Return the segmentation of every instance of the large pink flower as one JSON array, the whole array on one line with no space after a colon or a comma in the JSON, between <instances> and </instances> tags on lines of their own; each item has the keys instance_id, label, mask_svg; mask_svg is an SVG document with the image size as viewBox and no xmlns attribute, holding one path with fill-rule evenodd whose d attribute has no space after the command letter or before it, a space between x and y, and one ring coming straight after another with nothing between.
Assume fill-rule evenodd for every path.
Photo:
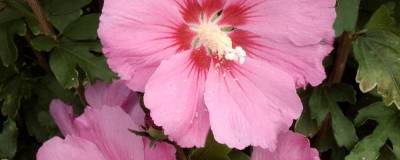
<instances>
[{"instance_id":1,"label":"large pink flower","mask_svg":"<svg viewBox=\"0 0 400 160\"><path fill-rule=\"evenodd\" d=\"M279 140L276 151L271 151L261 148L258 147L254 148L252 155L251 160L320 160L318 151L315 149L310 147L310 143L308 139L302 135L300 134L289 131L289 132L281 134L279 137Z\"/></svg>"},{"instance_id":2,"label":"large pink flower","mask_svg":"<svg viewBox=\"0 0 400 160\"><path fill-rule=\"evenodd\" d=\"M145 92L145 104L151 111L151 115L157 125L162 126L171 139L176 141L180 146L203 146L210 126L217 141L239 149L251 145L274 149L280 132L287 131L293 120L301 114L302 107L296 91L296 87L303 87L308 84L317 85L325 78L322 60L331 50L334 36L332 26L335 16L335 0L105 0L99 31L100 37L110 66L128 85L132 89Z\"/></svg>"},{"instance_id":3,"label":"large pink flower","mask_svg":"<svg viewBox=\"0 0 400 160\"><path fill-rule=\"evenodd\" d=\"M53 100L50 106L51 113L60 129L65 136L64 140L59 137L55 137L44 143L37 153L37 160L87 160L91 159L96 160L175 160L175 148L171 145L164 143L156 143L154 147L150 147L150 140L146 138L136 136L128 129L140 130L139 125L142 125L144 115L137 106L137 101L132 101L136 95L124 86L122 82L119 81L109 85L98 83L91 87L87 88L86 97L90 105L81 116L74 118L72 107L63 103L59 100ZM124 111L128 111L133 116L130 116Z\"/></svg>"}]
</instances>

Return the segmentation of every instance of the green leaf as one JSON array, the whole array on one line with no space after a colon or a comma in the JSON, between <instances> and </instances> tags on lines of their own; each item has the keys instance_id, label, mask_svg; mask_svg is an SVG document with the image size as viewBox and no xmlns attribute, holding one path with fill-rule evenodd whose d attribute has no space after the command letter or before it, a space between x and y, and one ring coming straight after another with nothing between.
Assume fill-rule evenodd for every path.
<instances>
[{"instance_id":1,"label":"green leaf","mask_svg":"<svg viewBox=\"0 0 400 160\"><path fill-rule=\"evenodd\" d=\"M47 110L46 110L37 104L37 102L32 102L34 103L29 103L34 106L34 107L26 105L23 106L23 111L22 116L23 114L24 118L29 135L35 137L38 142L43 142L49 139L55 135L56 135L57 131L57 127L53 119L48 111L48 107Z\"/></svg>"},{"instance_id":2,"label":"green leaf","mask_svg":"<svg viewBox=\"0 0 400 160\"><path fill-rule=\"evenodd\" d=\"M332 128L329 128L325 134L321 134L320 139L315 142L315 146L318 150L318 151L322 153L327 151L330 150L336 150L337 147L338 149L337 143L333 134Z\"/></svg>"},{"instance_id":3,"label":"green leaf","mask_svg":"<svg viewBox=\"0 0 400 160\"><path fill-rule=\"evenodd\" d=\"M24 21L22 20L15 20L17 21L12 21L10 27L10 32L15 35L23 36L25 35L27 31L27 27Z\"/></svg>"},{"instance_id":4,"label":"green leaf","mask_svg":"<svg viewBox=\"0 0 400 160\"><path fill-rule=\"evenodd\" d=\"M232 150L228 155L230 158L230 160L250 160L250 157L248 155L241 151L237 150Z\"/></svg>"},{"instance_id":5,"label":"green leaf","mask_svg":"<svg viewBox=\"0 0 400 160\"><path fill-rule=\"evenodd\" d=\"M347 101L352 103L355 98L355 92L350 85L339 84L329 87L325 87L325 86L314 89L314 90L310 98L309 104L312 118L317 120L318 125L321 126L327 115L330 113L332 122L332 126L333 134L338 145L340 146L344 146L349 149L358 141L354 126L350 120L344 115L337 102Z\"/></svg>"},{"instance_id":6,"label":"green leaf","mask_svg":"<svg viewBox=\"0 0 400 160\"><path fill-rule=\"evenodd\" d=\"M36 81L33 87L33 92L34 96L22 107L22 114L26 124L29 135L34 136L38 142L43 142L53 136L57 133L57 127L49 113L49 103L54 99L60 99L70 104L72 104L79 99L74 96L74 92L64 89L58 82L54 77L46 76L48 77L43 77Z\"/></svg>"},{"instance_id":7,"label":"green leaf","mask_svg":"<svg viewBox=\"0 0 400 160\"><path fill-rule=\"evenodd\" d=\"M332 149L331 155L329 160L342 160L344 159L346 155L346 151L345 149L336 147L337 148Z\"/></svg>"},{"instance_id":8,"label":"green leaf","mask_svg":"<svg viewBox=\"0 0 400 160\"><path fill-rule=\"evenodd\" d=\"M23 76L22 78L22 74L18 74L11 77L6 81L1 84L0 85L0 100L2 100L2 105L1 110L3 115L7 116L10 118L14 119L16 116L20 108L22 99L25 98L25 99L31 95L31 83L29 83Z\"/></svg>"},{"instance_id":9,"label":"green leaf","mask_svg":"<svg viewBox=\"0 0 400 160\"><path fill-rule=\"evenodd\" d=\"M14 42L13 37L13 32L12 34L10 30L10 26L7 22L7 24L0 24L0 57L2 62L4 66L9 66L13 64L17 59L17 48Z\"/></svg>"},{"instance_id":10,"label":"green leaf","mask_svg":"<svg viewBox=\"0 0 400 160\"><path fill-rule=\"evenodd\" d=\"M66 1L62 0L51 0L45 8L46 8L50 15L64 15L72 12L78 10L87 5L92 1L90 0L70 0Z\"/></svg>"},{"instance_id":11,"label":"green leaf","mask_svg":"<svg viewBox=\"0 0 400 160\"><path fill-rule=\"evenodd\" d=\"M378 126L375 129L372 134L369 135L360 141L346 158L346 160L357 160L361 159L366 160L376 160L379 156L381 147L385 144L387 140L391 141L393 145L393 149L397 159L400 158L400 155L398 151L400 144L400 134L398 134L400 131L400 119L398 111L390 107L385 106L382 102L377 102L359 111L359 114L356 119L358 123L368 119L374 120L378 122ZM383 111L384 114L375 113L378 111Z\"/></svg>"},{"instance_id":12,"label":"green leaf","mask_svg":"<svg viewBox=\"0 0 400 160\"><path fill-rule=\"evenodd\" d=\"M0 58L4 66L8 67L9 66L14 64L18 57L18 51L16 45L14 41L14 35L18 35L22 36L26 34L27 29L26 28L26 24L21 20L12 20L14 21L9 21L5 23L1 23L0 26Z\"/></svg>"},{"instance_id":13,"label":"green leaf","mask_svg":"<svg viewBox=\"0 0 400 160\"><path fill-rule=\"evenodd\" d=\"M73 57L72 53L65 53L63 49L56 48L51 54L50 56L50 60L49 64L51 69L55 75L58 81L66 88L71 88L76 87L79 85L78 76L78 71L76 70L77 64L77 63Z\"/></svg>"},{"instance_id":14,"label":"green leaf","mask_svg":"<svg viewBox=\"0 0 400 160\"><path fill-rule=\"evenodd\" d=\"M397 25L400 26L400 1L397 1L396 6L394 10L393 17L395 17L396 21L397 21Z\"/></svg>"},{"instance_id":15,"label":"green leaf","mask_svg":"<svg viewBox=\"0 0 400 160\"><path fill-rule=\"evenodd\" d=\"M309 101L310 94L306 94L308 95L302 97L303 106L303 111L299 119L296 121L294 130L297 132L301 133L309 137L313 137L318 131L319 130L317 122L313 119L312 119L308 101Z\"/></svg>"},{"instance_id":16,"label":"green leaf","mask_svg":"<svg viewBox=\"0 0 400 160\"><path fill-rule=\"evenodd\" d=\"M211 133L210 133L207 139L207 140L206 144L204 148L194 149L192 153L190 154L189 159L192 160L230 160L229 156L228 155L231 150L225 145L217 143L214 139Z\"/></svg>"},{"instance_id":17,"label":"green leaf","mask_svg":"<svg viewBox=\"0 0 400 160\"><path fill-rule=\"evenodd\" d=\"M358 15L359 10L360 0L338 0L337 3L337 9L336 7L337 17L334 26L336 33L337 37L341 35L344 31L355 31L356 25L357 25Z\"/></svg>"},{"instance_id":18,"label":"green leaf","mask_svg":"<svg viewBox=\"0 0 400 160\"><path fill-rule=\"evenodd\" d=\"M76 67L80 67L86 74L87 78L92 82L93 82L97 79L110 82L114 77L114 75L108 67L106 63L105 58L101 56L96 56L90 52L94 50L97 50L99 45L98 42L90 43L83 42L79 43L64 41L58 47L54 49L50 56L50 67L55 75L57 79L64 87L68 88L77 87L78 85L78 72Z\"/></svg>"},{"instance_id":19,"label":"green leaf","mask_svg":"<svg viewBox=\"0 0 400 160\"><path fill-rule=\"evenodd\" d=\"M77 40L93 40L97 38L97 30L99 23L99 14L90 14L81 17L77 20L73 22L65 29L64 34L66 36L72 39Z\"/></svg>"},{"instance_id":20,"label":"green leaf","mask_svg":"<svg viewBox=\"0 0 400 160\"><path fill-rule=\"evenodd\" d=\"M393 17L395 10L395 3L393 2L389 2L384 4L377 10L375 12L365 27L369 32L373 31L386 30L395 32L400 33L400 30L398 26L394 16Z\"/></svg>"},{"instance_id":21,"label":"green leaf","mask_svg":"<svg viewBox=\"0 0 400 160\"><path fill-rule=\"evenodd\" d=\"M361 91L365 93L371 91L376 87L378 92L383 98L384 102L388 105L395 103L400 110L400 60L400 37L390 32L379 31L375 32L368 33L363 36L359 37L354 43L354 52L355 57L359 64L359 67L357 75L356 80L359 84Z\"/></svg>"},{"instance_id":22,"label":"green leaf","mask_svg":"<svg viewBox=\"0 0 400 160\"><path fill-rule=\"evenodd\" d=\"M156 129L152 127L150 127L147 131L147 132L151 138L151 139L156 141L158 140L162 140L167 139L167 137L163 132L162 130Z\"/></svg>"},{"instance_id":23,"label":"green leaf","mask_svg":"<svg viewBox=\"0 0 400 160\"><path fill-rule=\"evenodd\" d=\"M7 8L2 11L0 11L0 24L8 22L19 19L22 17L20 14L13 10L9 8Z\"/></svg>"},{"instance_id":24,"label":"green leaf","mask_svg":"<svg viewBox=\"0 0 400 160\"><path fill-rule=\"evenodd\" d=\"M57 43L55 40L49 37L45 36L38 36L31 40L31 44L36 50L41 51L49 52L50 51L55 47L56 47Z\"/></svg>"},{"instance_id":25,"label":"green leaf","mask_svg":"<svg viewBox=\"0 0 400 160\"><path fill-rule=\"evenodd\" d=\"M46 11L48 15L49 20L55 27L61 33L63 33L66 27L71 23L79 18L82 14L82 7L86 6L87 5L92 1L90 0L72 0L67 2L62 0L47 0L50 2L47 2L43 3Z\"/></svg>"},{"instance_id":26,"label":"green leaf","mask_svg":"<svg viewBox=\"0 0 400 160\"><path fill-rule=\"evenodd\" d=\"M61 33L63 33L66 27L71 23L76 20L82 15L82 11L79 9L77 10L63 14L59 15L50 15L48 16L49 20L55 27Z\"/></svg>"},{"instance_id":27,"label":"green leaf","mask_svg":"<svg viewBox=\"0 0 400 160\"><path fill-rule=\"evenodd\" d=\"M17 150L17 144L18 130L16 125L15 122L9 119L7 121L3 123L3 128L1 133L0 134L0 158L13 158Z\"/></svg>"}]
</instances>

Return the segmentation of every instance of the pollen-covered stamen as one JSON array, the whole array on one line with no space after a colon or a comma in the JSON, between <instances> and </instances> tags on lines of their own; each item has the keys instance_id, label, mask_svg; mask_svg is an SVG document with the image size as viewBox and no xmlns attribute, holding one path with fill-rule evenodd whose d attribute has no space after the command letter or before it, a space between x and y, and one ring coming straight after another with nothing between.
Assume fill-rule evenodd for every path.
<instances>
[{"instance_id":1,"label":"pollen-covered stamen","mask_svg":"<svg viewBox=\"0 0 400 160\"><path fill-rule=\"evenodd\" d=\"M217 55L219 59L223 59L228 60L235 61L241 64L243 64L245 60L246 54L242 47L238 46L235 48L233 48L232 40L228 35L229 32L233 31L234 27L220 27L214 17L209 20L201 19L200 25L192 25L191 27L197 34L196 38L193 40L192 45L195 48L202 46L206 47L209 52L208 54L214 56L212 55ZM219 11L217 14L218 15L222 14Z\"/></svg>"},{"instance_id":2,"label":"pollen-covered stamen","mask_svg":"<svg viewBox=\"0 0 400 160\"><path fill-rule=\"evenodd\" d=\"M226 49L225 52L224 58L227 60L232 60L238 62L239 64L243 64L245 61L246 56L246 52L244 51L242 47L239 46L234 49Z\"/></svg>"},{"instance_id":3,"label":"pollen-covered stamen","mask_svg":"<svg viewBox=\"0 0 400 160\"><path fill-rule=\"evenodd\" d=\"M197 38L199 39L199 43L210 49L213 52L218 53L218 55L223 56L224 51L228 48L232 48L232 42L228 35L224 32L222 32L220 28L215 24L208 22L204 22L200 25L199 25L196 31L197 33Z\"/></svg>"}]
</instances>

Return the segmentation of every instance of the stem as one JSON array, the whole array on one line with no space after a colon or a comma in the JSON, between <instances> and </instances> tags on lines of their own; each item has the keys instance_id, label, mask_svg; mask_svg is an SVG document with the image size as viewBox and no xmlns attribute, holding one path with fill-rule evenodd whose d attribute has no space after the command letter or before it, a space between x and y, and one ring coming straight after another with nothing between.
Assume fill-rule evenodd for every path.
<instances>
[{"instance_id":1,"label":"stem","mask_svg":"<svg viewBox=\"0 0 400 160\"><path fill-rule=\"evenodd\" d=\"M330 74L326 83L329 85L334 84L341 83L344 72L347 62L349 54L351 50L352 42L354 38L354 33L352 32L344 32L339 42L339 45L337 53L332 71ZM320 130L316 136L316 141L321 141L324 135L328 132L331 127L332 122L331 117L332 117L330 113L325 117L325 118Z\"/></svg>"},{"instance_id":2,"label":"stem","mask_svg":"<svg viewBox=\"0 0 400 160\"><path fill-rule=\"evenodd\" d=\"M48 22L47 17L43 10L43 9L38 1L39 0L27 0L28 3L30 7L35 15L37 22L38 20L40 30L47 36L48 36L54 39L55 40L57 40L57 36L55 33L55 32ZM83 83L83 79L80 75L78 78L79 80L79 84L77 89L76 90L80 99L84 106L87 106L88 104L85 97L85 89Z\"/></svg>"},{"instance_id":3,"label":"stem","mask_svg":"<svg viewBox=\"0 0 400 160\"><path fill-rule=\"evenodd\" d=\"M336 57L332 71L328 79L327 83L330 84L336 84L341 82L347 62L349 54L351 49L354 33L350 32L344 32L340 40L339 45L338 51Z\"/></svg>"},{"instance_id":4,"label":"stem","mask_svg":"<svg viewBox=\"0 0 400 160\"><path fill-rule=\"evenodd\" d=\"M39 24L39 27L42 32L47 36L51 37L51 38L55 39L57 38L55 33L53 29L49 24L47 20L46 14L44 12L42 8L37 0L27 0L28 3L34 13Z\"/></svg>"}]
</instances>

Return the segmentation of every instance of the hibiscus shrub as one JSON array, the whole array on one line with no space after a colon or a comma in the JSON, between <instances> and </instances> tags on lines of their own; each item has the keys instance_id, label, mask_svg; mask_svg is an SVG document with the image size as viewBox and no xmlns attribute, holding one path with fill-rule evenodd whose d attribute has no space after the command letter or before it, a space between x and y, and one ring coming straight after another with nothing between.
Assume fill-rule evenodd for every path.
<instances>
[{"instance_id":1,"label":"hibiscus shrub","mask_svg":"<svg viewBox=\"0 0 400 160\"><path fill-rule=\"evenodd\" d=\"M208 117L208 112L216 113L226 101L217 96L210 96L218 90L202 89L205 82L206 72L198 72L197 79L171 78L182 79L182 83L196 83L200 93L192 93L183 88L177 88L189 93L180 93L166 83L163 69L170 68L183 75L189 71L179 67L193 65L183 60L189 58L183 54L164 61L146 86L137 83L146 80L155 69L150 63L159 59L164 59L164 55L150 56L141 53L153 52L164 45L162 41L145 45L150 40L131 37L129 33L140 34L150 27L136 23L137 31L122 22L133 18L125 14L151 12L156 16L161 16L163 7L170 5L166 0L142 0L147 3L155 2L154 9L142 4L131 8L138 10L126 10L125 5L136 5L115 0L31 0L0 0L0 159L26 160L31 159L64 159L62 152L73 155L82 154L80 158L72 156L65 159L105 159L110 160L123 159L168 160L172 159L185 160L296 160L319 159L373 160L400 159L400 0L336 0L336 21L329 23L334 13L327 13L311 14L317 5L326 5L329 10L328 0L314 0L300 6L293 5L294 0L264 0L287 5L282 11L301 10L299 17L315 16L303 21L280 22L280 17L270 21L286 25L288 28L274 28L277 33L264 33L268 35L279 34L281 29L297 36L289 37L296 45L292 46L284 45L280 46L283 53L312 41L313 35L302 35L313 31L306 27L294 32L291 28L303 23L316 23L326 17L326 23L319 27L328 30L335 30L335 42L324 38L319 44L306 52L302 51L310 61L326 55L313 54L316 50L333 51L323 60L327 78L320 84L314 80L324 78L314 73L319 68L302 68L302 64L295 70L289 70L297 73L295 84L284 84L293 80L283 77L287 74L265 66L250 58L246 59L245 46L233 48L232 44L251 39L251 34L237 34L238 39L228 40L228 51L212 45L205 30L213 27L213 21L230 21L236 25L243 18L238 15L224 19L220 17L224 10L216 10L214 15L201 14L201 17L189 17L197 12L196 8L186 8L189 16L184 18L199 35L193 42L183 42L192 36L186 33L185 28L179 28L178 50L185 50L187 46L209 53L228 52L221 57L246 67L246 61L254 62L243 69L269 70L276 75L275 79L263 81L276 83L263 86L265 90L279 84L281 90L272 95L284 101L272 101L277 104L293 104L293 106L274 106L283 108L263 117L274 117L258 123L260 128L242 127L236 132L223 132L213 125L230 125L222 118ZM197 108L194 117L206 122L194 131L188 129L182 132L184 125L178 120L187 120L164 114L181 112L178 110L186 107L183 103L175 104L176 100L162 97L171 93L179 100L186 95L214 100L213 104L206 102L208 109ZM170 23L169 14L164 17L141 17L148 23ZM213 35L220 39L227 39L226 34L238 29L232 25ZM288 90L297 88L303 106L302 110L296 110L297 96ZM153 38L171 28L165 27L153 28L157 33L143 33ZM133 57L126 49L127 45L143 45ZM290 132L280 133L270 133L264 127L272 126ZM211 8L218 6L217 0L208 2ZM206 26L196 25L197 21L209 21ZM165 103L174 106L166 110L160 109ZM208 74L208 79L218 79L217 74ZM245 143L242 135L252 136ZM220 83L206 85L216 89ZM166 43L163 53L171 50ZM231 3L246 1L234 0L225 0ZM226 10L232 14L241 9ZM253 32L263 32L259 26ZM297 119L296 111L303 112ZM209 45L207 50L198 46ZM259 78L269 77L264 75L255 75ZM107 8L102 16L103 6ZM193 137L186 134L200 134ZM232 98L245 98L237 95ZM79 143L82 150L76 148ZM276 141L276 146L269 146ZM253 112L259 116L263 113ZM292 125L287 124L295 119ZM186 3L196 3L190 0Z\"/></svg>"}]
</instances>

